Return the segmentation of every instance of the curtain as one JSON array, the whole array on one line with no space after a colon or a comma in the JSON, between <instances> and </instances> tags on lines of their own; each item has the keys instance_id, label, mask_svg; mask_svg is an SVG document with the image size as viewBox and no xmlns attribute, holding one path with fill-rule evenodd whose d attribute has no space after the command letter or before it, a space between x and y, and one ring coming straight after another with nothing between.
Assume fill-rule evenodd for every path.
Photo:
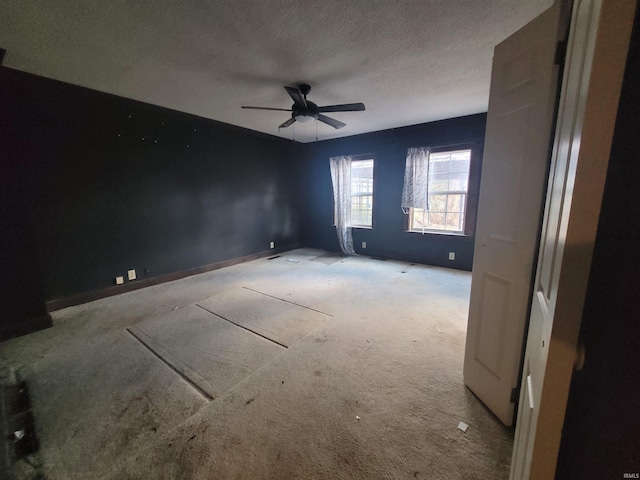
<instances>
[{"instance_id":1,"label":"curtain","mask_svg":"<svg viewBox=\"0 0 640 480\"><path fill-rule=\"evenodd\" d=\"M404 182L403 187L401 208L405 214L409 214L409 208L420 208L428 211L428 172L430 147L420 147L418 148L410 148L407 152Z\"/></svg>"},{"instance_id":2,"label":"curtain","mask_svg":"<svg viewBox=\"0 0 640 480\"><path fill-rule=\"evenodd\" d=\"M330 166L333 189L334 200L336 212L335 213L336 229L340 247L343 253L350 255L357 255L354 249L353 243L351 223L351 168L352 156L338 156L330 158Z\"/></svg>"}]
</instances>

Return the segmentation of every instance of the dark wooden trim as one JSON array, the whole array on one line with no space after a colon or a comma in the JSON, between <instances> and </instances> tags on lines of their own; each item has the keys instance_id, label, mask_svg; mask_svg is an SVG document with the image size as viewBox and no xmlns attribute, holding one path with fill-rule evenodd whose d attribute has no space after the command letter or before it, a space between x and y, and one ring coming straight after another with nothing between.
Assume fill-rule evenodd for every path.
<instances>
[{"instance_id":1,"label":"dark wooden trim","mask_svg":"<svg viewBox=\"0 0 640 480\"><path fill-rule=\"evenodd\" d=\"M168 282L211 271L270 256L294 249L300 248L301 244L295 244L287 247L265 251L241 257L226 260L191 269L139 280L121 285L116 285L99 290L77 294L67 297L51 300L46 302L46 307L48 312L59 310L67 307L77 305L112 296Z\"/></svg>"},{"instance_id":2,"label":"dark wooden trim","mask_svg":"<svg viewBox=\"0 0 640 480\"><path fill-rule=\"evenodd\" d=\"M14 337L16 337L24 335L48 328L52 326L52 317L47 313L46 315L35 317L20 321L12 325L5 327L0 327L0 342Z\"/></svg>"}]
</instances>

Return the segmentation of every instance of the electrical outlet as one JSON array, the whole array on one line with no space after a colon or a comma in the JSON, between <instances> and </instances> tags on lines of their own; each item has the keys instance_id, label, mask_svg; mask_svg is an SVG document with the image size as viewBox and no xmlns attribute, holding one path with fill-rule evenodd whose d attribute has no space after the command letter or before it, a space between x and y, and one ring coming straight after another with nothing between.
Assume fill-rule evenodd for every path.
<instances>
[{"instance_id":1,"label":"electrical outlet","mask_svg":"<svg viewBox=\"0 0 640 480\"><path fill-rule=\"evenodd\" d=\"M455 260L455 252L449 252L449 260Z\"/></svg>"},{"instance_id":2,"label":"electrical outlet","mask_svg":"<svg viewBox=\"0 0 640 480\"><path fill-rule=\"evenodd\" d=\"M128 280L131 281L136 279L136 273L135 269L131 269L133 270L128 270Z\"/></svg>"},{"instance_id":3,"label":"electrical outlet","mask_svg":"<svg viewBox=\"0 0 640 480\"><path fill-rule=\"evenodd\" d=\"M365 249L367 248L367 243L363 241L362 244L362 248Z\"/></svg>"},{"instance_id":4,"label":"electrical outlet","mask_svg":"<svg viewBox=\"0 0 640 480\"><path fill-rule=\"evenodd\" d=\"M276 248L275 247L275 242L271 241L273 242L270 242L270 249Z\"/></svg>"},{"instance_id":5,"label":"electrical outlet","mask_svg":"<svg viewBox=\"0 0 640 480\"><path fill-rule=\"evenodd\" d=\"M123 276L119 276L115 278L115 281L116 285L120 285L124 283L124 278Z\"/></svg>"}]
</instances>

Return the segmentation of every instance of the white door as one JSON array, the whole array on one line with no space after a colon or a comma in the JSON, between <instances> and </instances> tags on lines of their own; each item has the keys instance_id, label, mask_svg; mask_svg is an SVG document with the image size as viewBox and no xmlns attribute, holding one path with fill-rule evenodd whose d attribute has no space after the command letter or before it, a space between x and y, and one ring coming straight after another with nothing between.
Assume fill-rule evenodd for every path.
<instances>
[{"instance_id":1,"label":"white door","mask_svg":"<svg viewBox=\"0 0 640 480\"><path fill-rule=\"evenodd\" d=\"M495 48L493 63L478 213L464 369L464 382L506 426L513 423L515 399L513 394L518 384L524 337L546 180L557 91L558 67L555 63L561 8L556 4Z\"/></svg>"},{"instance_id":2,"label":"white door","mask_svg":"<svg viewBox=\"0 0 640 480\"><path fill-rule=\"evenodd\" d=\"M634 11L635 0L576 0L574 4L547 194L541 241L533 292L511 472L511 480L542 479L555 479L556 464L571 376L576 355L576 349L611 143Z\"/></svg>"}]
</instances>

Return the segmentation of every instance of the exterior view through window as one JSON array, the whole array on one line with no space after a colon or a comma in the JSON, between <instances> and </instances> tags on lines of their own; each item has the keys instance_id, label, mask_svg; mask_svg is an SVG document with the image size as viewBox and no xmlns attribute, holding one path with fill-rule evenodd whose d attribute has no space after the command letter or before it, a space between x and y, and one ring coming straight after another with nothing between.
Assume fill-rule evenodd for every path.
<instances>
[{"instance_id":1,"label":"exterior view through window","mask_svg":"<svg viewBox=\"0 0 640 480\"><path fill-rule=\"evenodd\" d=\"M429 209L414 208L410 209L409 230L421 232L428 231L441 231L455 233L463 233L466 209L466 205L470 166L471 150L457 150L431 153L429 157L428 194Z\"/></svg>"},{"instance_id":2,"label":"exterior view through window","mask_svg":"<svg viewBox=\"0 0 640 480\"><path fill-rule=\"evenodd\" d=\"M355 160L351 162L351 220L352 226L361 227L372 227L373 180L374 159L367 159L365 160Z\"/></svg>"}]
</instances>

